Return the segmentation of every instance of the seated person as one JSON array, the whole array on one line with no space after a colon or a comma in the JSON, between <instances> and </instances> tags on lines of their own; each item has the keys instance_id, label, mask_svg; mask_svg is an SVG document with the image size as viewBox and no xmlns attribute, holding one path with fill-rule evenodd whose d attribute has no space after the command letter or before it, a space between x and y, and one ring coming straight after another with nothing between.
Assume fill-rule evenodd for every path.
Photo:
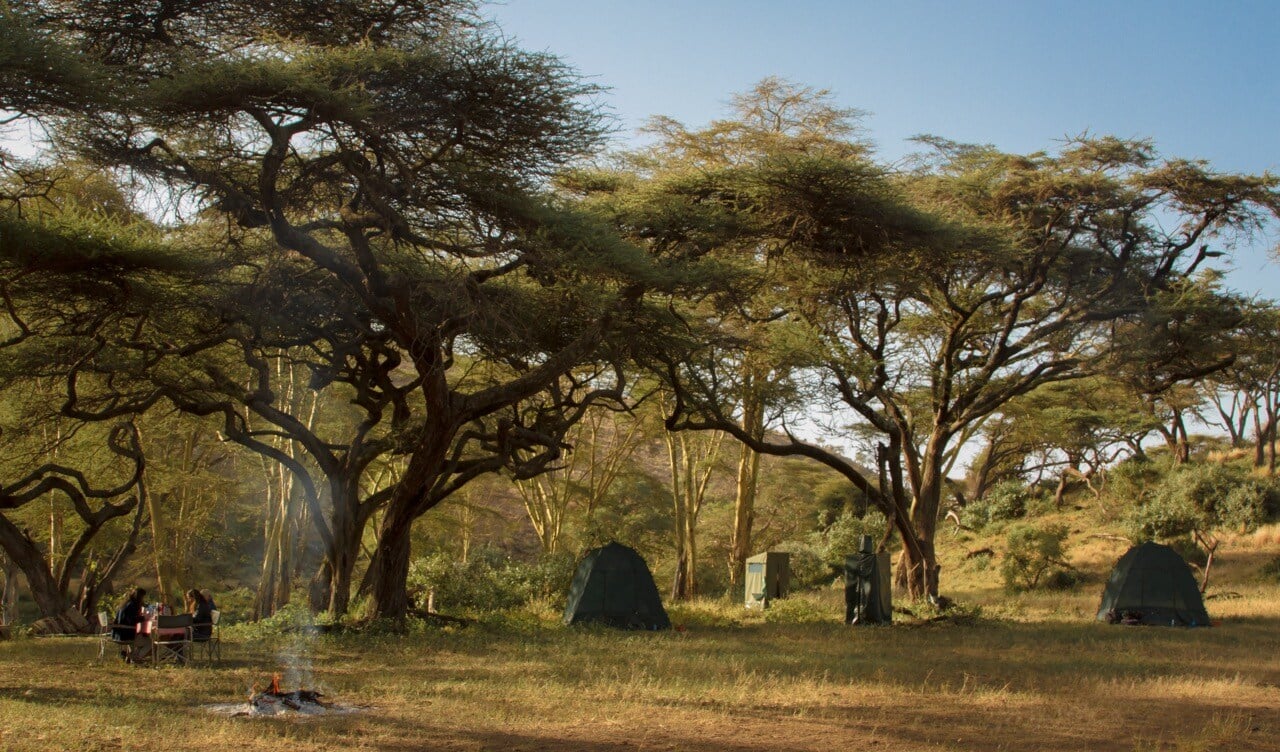
<instances>
[{"instance_id":1,"label":"seated person","mask_svg":"<svg viewBox=\"0 0 1280 752\"><path fill-rule=\"evenodd\" d=\"M217 610L218 608L214 600L211 590L207 589L201 589L200 592L208 603L211 610Z\"/></svg>"},{"instance_id":2,"label":"seated person","mask_svg":"<svg viewBox=\"0 0 1280 752\"><path fill-rule=\"evenodd\" d=\"M137 634L137 628L142 619L144 603L146 592L144 588L136 588L130 594L115 614L112 638L118 642L130 642L134 640Z\"/></svg>"},{"instance_id":3,"label":"seated person","mask_svg":"<svg viewBox=\"0 0 1280 752\"><path fill-rule=\"evenodd\" d=\"M202 594L200 590L193 588L186 593L186 611L192 615L192 639L197 641L208 640L212 634L212 608L211 601Z\"/></svg>"}]
</instances>

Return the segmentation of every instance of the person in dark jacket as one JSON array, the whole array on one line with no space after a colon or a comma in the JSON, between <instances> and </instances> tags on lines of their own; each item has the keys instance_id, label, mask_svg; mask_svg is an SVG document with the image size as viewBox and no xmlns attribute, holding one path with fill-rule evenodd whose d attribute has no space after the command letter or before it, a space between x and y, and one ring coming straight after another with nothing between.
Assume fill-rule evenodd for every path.
<instances>
[{"instance_id":1,"label":"person in dark jacket","mask_svg":"<svg viewBox=\"0 0 1280 752\"><path fill-rule=\"evenodd\" d=\"M142 588L135 588L116 612L114 620L113 633L113 639L118 642L129 642L134 640L137 634L137 628L142 619L146 590Z\"/></svg>"},{"instance_id":2,"label":"person in dark jacket","mask_svg":"<svg viewBox=\"0 0 1280 752\"><path fill-rule=\"evenodd\" d=\"M198 641L211 639L212 631L212 602L204 596L199 589L193 588L186 593L186 611L192 615L192 639Z\"/></svg>"}]
</instances>

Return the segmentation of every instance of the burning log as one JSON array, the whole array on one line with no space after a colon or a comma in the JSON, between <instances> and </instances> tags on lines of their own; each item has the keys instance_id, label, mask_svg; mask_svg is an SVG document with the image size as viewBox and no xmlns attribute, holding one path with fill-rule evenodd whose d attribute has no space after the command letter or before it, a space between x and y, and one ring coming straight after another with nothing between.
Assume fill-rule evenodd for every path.
<instances>
[{"instance_id":1,"label":"burning log","mask_svg":"<svg viewBox=\"0 0 1280 752\"><path fill-rule=\"evenodd\" d=\"M292 691L283 691L280 684L281 674L274 674L269 686L264 689L261 685L255 683L249 698L249 706L245 714L259 715L264 714L275 715L287 710L310 714L320 713L329 709L330 705L322 701L323 693L316 690L300 688Z\"/></svg>"}]
</instances>

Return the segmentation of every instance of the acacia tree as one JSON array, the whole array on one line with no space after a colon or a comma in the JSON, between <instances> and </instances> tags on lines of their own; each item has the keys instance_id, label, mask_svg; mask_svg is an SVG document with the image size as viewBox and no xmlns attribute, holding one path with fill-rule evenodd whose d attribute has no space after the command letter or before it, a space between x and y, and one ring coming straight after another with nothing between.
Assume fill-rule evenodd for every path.
<instances>
[{"instance_id":1,"label":"acacia tree","mask_svg":"<svg viewBox=\"0 0 1280 752\"><path fill-rule=\"evenodd\" d=\"M1277 417L1280 413L1280 359L1277 355L1277 344L1280 340L1280 312L1271 301L1255 301L1246 306L1241 324L1234 333L1229 348L1234 357L1227 367L1209 377L1204 389L1219 418L1216 424L1228 432L1233 446L1245 446L1249 427L1254 430L1254 464L1258 467L1269 466L1271 473L1275 471Z\"/></svg>"},{"instance_id":2,"label":"acacia tree","mask_svg":"<svg viewBox=\"0 0 1280 752\"><path fill-rule=\"evenodd\" d=\"M1231 232L1252 226L1279 206L1273 178L1216 174L1200 163L1159 160L1148 144L1105 138L1077 140L1058 154L1021 157L940 143L942 160L905 180L920 205L987 229L993 239L952 254L945 265L907 276L888 273L839 293L837 312L816 322L823 342L836 346L843 359L830 362L829 370L839 399L886 434L901 436L901 457L912 491L911 516L922 559L915 559L912 545L904 548L898 578L914 596L937 593L933 538L940 504L945 456L958 436L1008 402L1044 384L1087 375L1129 342L1112 336L1116 326L1161 306L1161 297L1182 286L1211 255L1210 240L1230 241ZM1167 212L1179 219L1170 231L1156 217ZM910 395L921 390L928 399L912 403Z\"/></svg>"},{"instance_id":3,"label":"acacia tree","mask_svg":"<svg viewBox=\"0 0 1280 752\"><path fill-rule=\"evenodd\" d=\"M1218 273L1210 271L1173 282L1150 296L1150 303L1141 314L1117 323L1113 330L1117 342L1106 369L1112 378L1125 385L1150 418L1177 463L1186 463L1191 456L1187 425L1190 418L1199 418L1204 399L1202 385L1208 377L1229 367L1236 358L1237 330L1244 321L1245 301L1238 296L1219 290Z\"/></svg>"},{"instance_id":4,"label":"acacia tree","mask_svg":"<svg viewBox=\"0 0 1280 752\"><path fill-rule=\"evenodd\" d=\"M738 216L724 206L688 203L666 216L672 194L717 190L716 181L686 180L692 176L712 174L728 176L794 160L851 160L868 153L868 146L858 138L857 111L836 106L827 90L816 90L771 76L731 99L732 116L695 130L669 117L653 117L644 130L657 140L650 148L621 155L622 172L579 172L561 180L564 187L591 197L593 204L662 257L707 256L736 271L759 262L752 280L735 273L732 290L725 290L701 313L713 317L715 305L731 305L740 315L722 320L738 345L731 357L737 372L724 396L734 403L732 412L740 429L756 443L778 419L776 404L794 394L793 363L788 360L787 344L774 342L778 329L767 324L788 297L784 272L772 268L768 260L793 239L794 229L786 221L797 217L781 205L769 207L776 217L745 216L764 207L758 205ZM738 584L751 553L761 456L749 442L743 442L737 463L733 519L727 564L731 583ZM646 181L638 185L629 184L635 177Z\"/></svg>"},{"instance_id":5,"label":"acacia tree","mask_svg":"<svg viewBox=\"0 0 1280 752\"><path fill-rule=\"evenodd\" d=\"M1095 497L1099 496L1107 467L1139 446L1142 437L1153 432L1158 426L1124 385L1108 377L1095 376L1068 381L1047 383L1025 395L1010 401L1002 410L1001 417L1008 428L1001 442L1026 458L1017 473L1042 477L1046 471L1058 473L1053 502L1061 508L1066 492L1072 483L1083 483Z\"/></svg>"},{"instance_id":6,"label":"acacia tree","mask_svg":"<svg viewBox=\"0 0 1280 752\"><path fill-rule=\"evenodd\" d=\"M541 471L561 452L561 435L593 399L621 396L620 370L591 365L617 359L622 345L652 334L650 325L613 337L618 326L645 314L637 304L647 284L661 284L643 256L598 226L537 195L546 176L596 143L600 120L586 100L593 92L553 57L521 51L469 24L470 5L460 2L249 3L229 1L193 4L129 3L122 22L120 4L33 2L51 28L117 70L127 86L114 105L60 132L92 160L132 170L150 189L168 191L176 210L196 208L227 221L227 248L251 235L352 305L358 337L334 354L333 372L345 368L389 405L392 426L387 435L405 470L387 490L368 582L374 614L399 616L405 612L410 530L414 520L481 474L505 468L522 477ZM244 392L252 401L275 408L274 394L259 381ZM240 332L252 354L254 330Z\"/></svg>"},{"instance_id":7,"label":"acacia tree","mask_svg":"<svg viewBox=\"0 0 1280 752\"><path fill-rule=\"evenodd\" d=\"M1152 309L1156 296L1183 283L1236 232L1252 227L1280 207L1274 178L1215 173L1202 163L1159 159L1147 143L1088 138L1069 143L1059 154L1013 155L931 139L938 156L897 177L864 162L843 165L844 174L860 176L852 188L835 180L835 172L811 173L801 182L796 164L757 171L752 182L730 180L724 172L648 188L681 205L684 218L713 206L737 218L764 216L762 184L771 191L769 208L805 206L809 210L779 254L788 262L787 294L795 301L770 317L809 353L810 372L822 380L821 403L835 405L879 435L883 482L867 496L879 500L904 544L898 568L899 581L913 597L936 594L938 565L933 547L946 471L958 441L1011 400L1047 383L1078 378L1105 364L1117 345L1114 329ZM742 314L726 304L700 320L720 335L709 348L667 359L667 375L683 399L673 423L725 430L762 451L808 455L841 471L860 488L866 485L835 452L797 438L759 442L742 431L725 396L734 377L724 365L741 361L725 322ZM921 213L940 218L931 226Z\"/></svg>"},{"instance_id":8,"label":"acacia tree","mask_svg":"<svg viewBox=\"0 0 1280 752\"><path fill-rule=\"evenodd\" d=\"M98 602L112 578L135 549L140 527L145 519L145 506L140 503L145 487L143 480L145 461L135 429L131 424L121 424L111 428L106 439L107 448L132 466L123 479L117 478L107 486L95 486L86 467L94 464L86 462L78 467L55 461L44 462L0 486L0 545L12 566L23 573L36 606L43 617L58 617L70 606L72 578L80 577L80 591L76 601L82 616L89 617L95 613ZM43 549L32 534L10 515L51 493L63 497L77 516L82 527L65 553ZM89 546L110 522L133 513L132 528L123 544L104 558L93 553ZM95 468L92 474L110 477L111 469Z\"/></svg>"}]
</instances>

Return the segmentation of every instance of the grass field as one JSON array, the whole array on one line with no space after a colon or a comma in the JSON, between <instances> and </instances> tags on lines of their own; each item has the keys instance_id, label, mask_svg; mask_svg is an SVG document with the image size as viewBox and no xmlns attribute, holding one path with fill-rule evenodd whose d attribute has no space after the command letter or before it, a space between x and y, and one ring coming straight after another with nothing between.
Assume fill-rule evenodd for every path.
<instances>
[{"instance_id":1,"label":"grass field","mask_svg":"<svg viewBox=\"0 0 1280 752\"><path fill-rule=\"evenodd\" d=\"M763 619L712 600L671 610L680 631L641 634L559 628L550 608L496 618L462 629L429 630L406 636L259 637L248 628L226 630L227 657L219 667L147 669L96 659L97 643L81 638L0 641L0 750L106 750L182 748L188 750L832 750L846 748L889 750L1280 750L1280 584L1257 573L1276 552L1276 540L1237 544L1224 557L1218 580L1237 596L1208 604L1216 629L1115 628L1091 621L1100 586L1092 581L1066 593L1005 596L991 574L955 566L952 591L962 603L981 605L977 618L854 629L839 625L840 594L835 590L801 596ZM334 701L369 706L360 714L300 720L222 717L204 706L236 701L288 661L309 660L315 683ZM1082 538L1078 564L1095 581L1115 551Z\"/></svg>"}]
</instances>

